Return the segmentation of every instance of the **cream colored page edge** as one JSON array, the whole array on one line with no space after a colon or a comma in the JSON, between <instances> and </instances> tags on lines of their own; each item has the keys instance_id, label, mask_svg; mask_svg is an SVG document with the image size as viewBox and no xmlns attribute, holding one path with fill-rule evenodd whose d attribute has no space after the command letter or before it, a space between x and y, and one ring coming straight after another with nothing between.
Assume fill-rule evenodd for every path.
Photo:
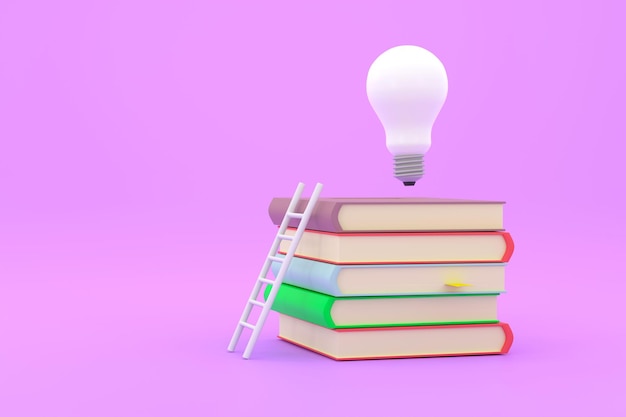
<instances>
[{"instance_id":1,"label":"cream colored page edge","mask_svg":"<svg viewBox=\"0 0 626 417\"><path fill-rule=\"evenodd\" d=\"M497 321L497 313L496 296L465 296L403 297L358 299L343 298L336 300L331 309L331 316L337 326L355 326L373 324L400 324L423 323Z\"/></svg>"},{"instance_id":2,"label":"cream colored page edge","mask_svg":"<svg viewBox=\"0 0 626 417\"><path fill-rule=\"evenodd\" d=\"M356 230L367 231L386 230L390 231L419 230L503 230L503 206L499 204L388 204L364 205L344 204L339 211L338 220L344 231Z\"/></svg>"},{"instance_id":3,"label":"cream colored page edge","mask_svg":"<svg viewBox=\"0 0 626 417\"><path fill-rule=\"evenodd\" d=\"M340 271L337 278L337 284L342 294L363 294L382 295L386 294L453 293L500 292L505 291L505 264L489 266L484 266L477 264L460 266L448 265L405 267L345 268ZM460 283L468 285L457 287L446 285L446 283Z\"/></svg>"}]
</instances>

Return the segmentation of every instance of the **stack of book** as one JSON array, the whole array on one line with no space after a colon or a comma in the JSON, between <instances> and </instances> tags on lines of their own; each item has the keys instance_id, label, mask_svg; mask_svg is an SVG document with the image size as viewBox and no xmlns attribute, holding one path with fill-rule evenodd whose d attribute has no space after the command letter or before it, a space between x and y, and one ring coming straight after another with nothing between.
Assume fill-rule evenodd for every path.
<instances>
[{"instance_id":1,"label":"stack of book","mask_svg":"<svg viewBox=\"0 0 626 417\"><path fill-rule=\"evenodd\" d=\"M509 325L498 321L496 300L503 291L505 266L513 253L513 240L503 227L503 202L447 199L405 198L320 198L317 203L279 290L272 308L279 313L279 338L337 360L439 356L498 354L507 353L514 339ZM289 204L289 198L273 198L268 212L274 224L280 225ZM284 254L288 251L290 242L284 240L278 252ZM295 211L302 211L308 200L302 200ZM292 223L286 234L294 234L297 223ZM276 275L280 265L274 262L272 269Z\"/></svg>"}]
</instances>

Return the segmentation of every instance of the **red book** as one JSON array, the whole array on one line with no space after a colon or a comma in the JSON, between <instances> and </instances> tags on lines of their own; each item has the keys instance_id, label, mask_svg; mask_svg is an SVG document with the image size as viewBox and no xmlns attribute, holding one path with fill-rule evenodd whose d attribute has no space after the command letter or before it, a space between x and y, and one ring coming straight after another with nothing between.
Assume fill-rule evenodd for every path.
<instances>
[{"instance_id":1,"label":"red book","mask_svg":"<svg viewBox=\"0 0 626 417\"><path fill-rule=\"evenodd\" d=\"M480 232L439 232L373 233L334 233L305 230L295 253L299 257L335 264L391 264L450 263L499 262L508 262L513 252L514 246L510 233L502 231ZM284 254L289 250L290 241L284 240L280 243L279 252ZM286 235L295 235L295 228L286 230Z\"/></svg>"},{"instance_id":2,"label":"red book","mask_svg":"<svg viewBox=\"0 0 626 417\"><path fill-rule=\"evenodd\" d=\"M506 354L513 343L513 334L509 325L505 323L431 326L329 329L285 315L279 314L279 338L336 360L351 360L420 357L455 356Z\"/></svg>"}]
</instances>

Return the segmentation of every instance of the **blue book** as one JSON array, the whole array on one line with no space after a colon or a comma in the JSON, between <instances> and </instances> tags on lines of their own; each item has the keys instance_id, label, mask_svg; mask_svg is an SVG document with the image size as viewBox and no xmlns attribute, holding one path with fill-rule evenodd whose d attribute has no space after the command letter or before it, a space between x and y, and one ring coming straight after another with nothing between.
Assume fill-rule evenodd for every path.
<instances>
[{"instance_id":1,"label":"blue book","mask_svg":"<svg viewBox=\"0 0 626 417\"><path fill-rule=\"evenodd\" d=\"M446 294L498 294L504 292L505 263L425 264L393 264L339 265L297 257L293 257L283 281L285 283L336 297L361 296L423 295ZM270 268L275 277L278 274L281 264L274 262Z\"/></svg>"}]
</instances>

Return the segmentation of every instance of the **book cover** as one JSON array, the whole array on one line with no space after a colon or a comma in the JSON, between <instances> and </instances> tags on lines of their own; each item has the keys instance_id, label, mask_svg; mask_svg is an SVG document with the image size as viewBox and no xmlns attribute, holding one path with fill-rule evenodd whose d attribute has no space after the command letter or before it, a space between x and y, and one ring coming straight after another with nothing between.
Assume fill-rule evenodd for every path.
<instances>
[{"instance_id":1,"label":"book cover","mask_svg":"<svg viewBox=\"0 0 626 417\"><path fill-rule=\"evenodd\" d=\"M474 323L497 323L497 294L418 295L414 296L356 297L339 298L283 283L279 289L272 307L274 311L301 319L328 328L341 328L449 324ZM266 300L271 290L271 285L267 285L264 295Z\"/></svg>"},{"instance_id":2,"label":"book cover","mask_svg":"<svg viewBox=\"0 0 626 417\"><path fill-rule=\"evenodd\" d=\"M342 264L455 263L472 263L476 262L491 263L508 262L514 250L513 240L508 232L502 231L480 232L439 232L351 233L335 233L306 230L303 234L295 253L299 257L335 264ZM279 247L279 253L286 254L291 242L283 239ZM291 228L286 230L287 235L295 236L295 229Z\"/></svg>"},{"instance_id":3,"label":"book cover","mask_svg":"<svg viewBox=\"0 0 626 417\"><path fill-rule=\"evenodd\" d=\"M501 201L489 201L435 198L320 198L313 211L307 227L312 230L324 231L337 233L354 232L414 231L482 231L503 230L503 207L505 203ZM280 225L290 202L290 198L274 198L269 205L269 214L273 224ZM296 207L297 212L303 212L309 199L302 199ZM297 220L292 220L289 227L297 227Z\"/></svg>"},{"instance_id":4,"label":"book cover","mask_svg":"<svg viewBox=\"0 0 626 417\"><path fill-rule=\"evenodd\" d=\"M431 264L377 264L355 265L339 265L297 257L293 257L282 282L337 297L356 296L422 295L447 293L479 293L484 294L505 292L505 263ZM278 274L281 264L274 262L271 268L274 277Z\"/></svg>"},{"instance_id":5,"label":"book cover","mask_svg":"<svg viewBox=\"0 0 626 417\"><path fill-rule=\"evenodd\" d=\"M279 338L286 341L336 360L355 360L446 356L491 355L508 353L513 343L513 334L509 325L505 323L434 326L389 327L373 328L330 329L283 314L279 314Z\"/></svg>"}]
</instances>

